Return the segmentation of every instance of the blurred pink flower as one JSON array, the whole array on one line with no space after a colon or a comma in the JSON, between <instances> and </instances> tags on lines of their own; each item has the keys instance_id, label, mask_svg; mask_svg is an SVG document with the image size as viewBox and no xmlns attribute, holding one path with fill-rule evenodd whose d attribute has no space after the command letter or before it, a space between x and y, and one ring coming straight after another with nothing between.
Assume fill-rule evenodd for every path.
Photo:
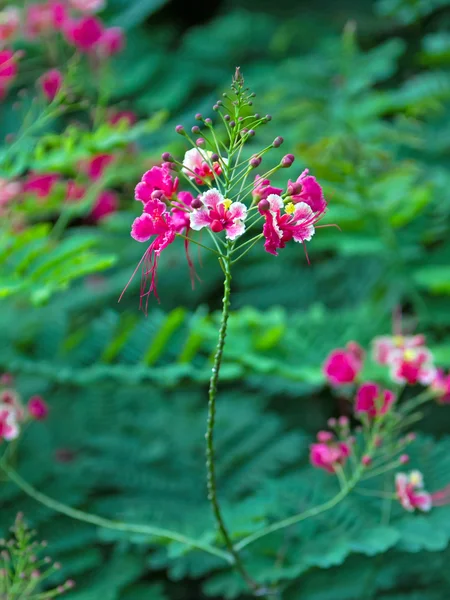
<instances>
[{"instance_id":1,"label":"blurred pink flower","mask_svg":"<svg viewBox=\"0 0 450 600\"><path fill-rule=\"evenodd\" d=\"M27 405L28 411L32 418L39 420L43 420L47 417L48 413L48 407L46 403L41 396L36 395L31 397Z\"/></svg>"},{"instance_id":2,"label":"blurred pink flower","mask_svg":"<svg viewBox=\"0 0 450 600\"><path fill-rule=\"evenodd\" d=\"M103 190L99 195L91 211L90 216L91 219L96 222L101 220L117 211L119 204L117 195L114 191L108 190Z\"/></svg>"},{"instance_id":3,"label":"blurred pink flower","mask_svg":"<svg viewBox=\"0 0 450 600\"><path fill-rule=\"evenodd\" d=\"M61 72L57 69L51 69L44 74L40 79L40 84L44 95L50 102L53 101L56 96L61 88L63 81L63 76Z\"/></svg>"},{"instance_id":4,"label":"blurred pink flower","mask_svg":"<svg viewBox=\"0 0 450 600\"><path fill-rule=\"evenodd\" d=\"M65 33L67 40L82 52L90 52L96 47L104 32L103 26L100 20L92 16L86 16L68 23L65 29Z\"/></svg>"},{"instance_id":5,"label":"blurred pink flower","mask_svg":"<svg viewBox=\"0 0 450 600\"><path fill-rule=\"evenodd\" d=\"M105 30L102 35L98 42L97 47L99 52L101 56L109 57L114 55L120 52L123 48L125 44L125 37L122 29L118 27L112 27Z\"/></svg>"},{"instance_id":6,"label":"blurred pink flower","mask_svg":"<svg viewBox=\"0 0 450 600\"><path fill-rule=\"evenodd\" d=\"M40 198L45 198L50 195L55 184L58 181L59 177L57 174L46 174L30 173L25 181L23 185L23 191L26 193L34 194Z\"/></svg>"},{"instance_id":7,"label":"blurred pink flower","mask_svg":"<svg viewBox=\"0 0 450 600\"><path fill-rule=\"evenodd\" d=\"M57 30L61 30L67 22L67 17L65 3L51 0L44 3L38 3L29 5L26 11L25 24L25 32L28 38L33 39L42 35L50 34Z\"/></svg>"},{"instance_id":8,"label":"blurred pink flower","mask_svg":"<svg viewBox=\"0 0 450 600\"><path fill-rule=\"evenodd\" d=\"M1 179L0 177L0 209L5 207L9 205L12 200L19 196L22 190L22 185L18 182L13 180Z\"/></svg>"},{"instance_id":9,"label":"blurred pink flower","mask_svg":"<svg viewBox=\"0 0 450 600\"><path fill-rule=\"evenodd\" d=\"M430 351L426 348L422 347L412 348L397 351L390 356L391 374L393 381L397 383L413 385L417 383L428 385L432 383L435 378L437 370L433 364L433 357Z\"/></svg>"},{"instance_id":10,"label":"blurred pink flower","mask_svg":"<svg viewBox=\"0 0 450 600\"><path fill-rule=\"evenodd\" d=\"M81 165L84 172L86 172L89 178L95 181L96 180L102 177L105 170L113 161L115 157L111 154L106 153L97 155L86 161L82 161Z\"/></svg>"},{"instance_id":11,"label":"blurred pink flower","mask_svg":"<svg viewBox=\"0 0 450 600\"><path fill-rule=\"evenodd\" d=\"M5 405L0 404L0 444L3 440L10 441L17 438L19 434L20 430L16 418L15 412L12 408Z\"/></svg>"},{"instance_id":12,"label":"blurred pink flower","mask_svg":"<svg viewBox=\"0 0 450 600\"><path fill-rule=\"evenodd\" d=\"M353 345L344 349L339 348L331 352L324 363L323 370L324 375L332 385L337 386L353 383L356 379L363 366L363 355L361 349L357 351L355 347L359 348L358 344L352 343Z\"/></svg>"},{"instance_id":13,"label":"blurred pink flower","mask_svg":"<svg viewBox=\"0 0 450 600\"><path fill-rule=\"evenodd\" d=\"M108 118L108 122L113 125L120 124L118 123L126 122L130 126L134 125L138 120L136 115L133 111L127 110L118 110L120 111L112 110Z\"/></svg>"},{"instance_id":14,"label":"blurred pink flower","mask_svg":"<svg viewBox=\"0 0 450 600\"><path fill-rule=\"evenodd\" d=\"M104 8L106 3L105 0L69 0L71 7L81 12L86 13L94 13L99 11Z\"/></svg>"},{"instance_id":15,"label":"blurred pink flower","mask_svg":"<svg viewBox=\"0 0 450 600\"><path fill-rule=\"evenodd\" d=\"M397 497L403 508L409 512L413 512L417 509L427 513L432 507L432 498L430 494L423 489L423 479L422 474L418 471L412 471L408 474L400 473L396 475L395 481Z\"/></svg>"},{"instance_id":16,"label":"blurred pink flower","mask_svg":"<svg viewBox=\"0 0 450 600\"><path fill-rule=\"evenodd\" d=\"M16 7L10 6L0 11L0 46L6 43L11 41L16 35L19 29L20 25L20 10Z\"/></svg>"},{"instance_id":17,"label":"blurred pink flower","mask_svg":"<svg viewBox=\"0 0 450 600\"><path fill-rule=\"evenodd\" d=\"M8 88L15 78L18 70L17 65L13 51L6 49L1 51L0 52L0 99L6 95Z\"/></svg>"},{"instance_id":18,"label":"blurred pink flower","mask_svg":"<svg viewBox=\"0 0 450 600\"><path fill-rule=\"evenodd\" d=\"M435 392L439 402L443 404L450 403L450 374L445 375L444 371L438 369L432 382L430 386L432 391Z\"/></svg>"},{"instance_id":19,"label":"blurred pink flower","mask_svg":"<svg viewBox=\"0 0 450 600\"><path fill-rule=\"evenodd\" d=\"M77 201L83 198L86 192L86 187L72 180L67 181L66 195L66 199L70 202Z\"/></svg>"},{"instance_id":20,"label":"blurred pink flower","mask_svg":"<svg viewBox=\"0 0 450 600\"><path fill-rule=\"evenodd\" d=\"M395 400L395 394L389 390L382 391L377 384L370 382L365 382L359 388L356 396L355 411L358 413L366 413L371 417L387 413Z\"/></svg>"},{"instance_id":21,"label":"blurred pink flower","mask_svg":"<svg viewBox=\"0 0 450 600\"><path fill-rule=\"evenodd\" d=\"M390 364L392 357L396 355L400 351L417 348L425 346L425 337L421 335L408 336L398 335L392 336L384 336L376 337L373 341L373 355L375 361L382 365L386 365Z\"/></svg>"},{"instance_id":22,"label":"blurred pink flower","mask_svg":"<svg viewBox=\"0 0 450 600\"><path fill-rule=\"evenodd\" d=\"M322 432L317 435L318 442L310 445L310 462L314 467L323 469L330 473L335 473L337 465L343 466L351 453L350 446L346 443L338 441L334 441L334 436L329 432ZM323 434L329 434L330 434L326 436Z\"/></svg>"}]
</instances>

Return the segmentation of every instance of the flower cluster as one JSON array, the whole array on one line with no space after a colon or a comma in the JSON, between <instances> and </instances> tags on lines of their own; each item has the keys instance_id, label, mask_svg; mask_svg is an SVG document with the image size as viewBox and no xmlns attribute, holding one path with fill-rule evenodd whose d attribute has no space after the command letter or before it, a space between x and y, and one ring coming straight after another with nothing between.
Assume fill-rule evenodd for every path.
<instances>
[{"instance_id":1,"label":"flower cluster","mask_svg":"<svg viewBox=\"0 0 450 600\"><path fill-rule=\"evenodd\" d=\"M18 72L17 61L25 52L14 52L8 46L21 40L26 40L26 43L44 41L44 48L52 48L60 37L76 51L95 56L97 60L103 60L116 54L122 50L125 41L122 29L118 27L106 27L100 18L94 14L104 8L105 0L47 0L43 2L28 3L21 9L9 5L0 11L0 99L6 95L8 89L15 79ZM63 83L62 73L54 68L43 75L40 81L42 91L46 98L51 101L55 98Z\"/></svg>"},{"instance_id":2,"label":"flower cluster","mask_svg":"<svg viewBox=\"0 0 450 600\"><path fill-rule=\"evenodd\" d=\"M42 598L42 600L59 596L74 588L75 582L69 579L55 588L39 594L39 589L42 583L61 569L61 565L47 556L42 557L42 552L48 546L46 541L40 542L34 541L35 533L29 530L21 513L19 513L11 530L13 537L8 541L0 540L0 554L2 561L0 572L0 598L12 598L11 591L13 591L15 598Z\"/></svg>"},{"instance_id":3,"label":"flower cluster","mask_svg":"<svg viewBox=\"0 0 450 600\"><path fill-rule=\"evenodd\" d=\"M136 189L135 198L143 203L142 214L132 223L131 236L140 243L152 240L139 265L143 264L142 273L141 301L152 293L156 295L156 271L160 253L179 236L186 238L186 249L191 241L205 248L191 232L205 230L213 244L206 248L222 257L234 255L233 262L263 239L266 252L275 255L291 241L304 244L311 240L320 220L325 215L327 204L321 187L307 169L302 171L294 181L288 180L285 190L272 184L270 177L282 169L290 168L294 162L294 155L286 154L272 169L262 174L254 174L255 169L259 167L266 153L281 146L284 140L279 136L265 149L244 158L246 145L252 143L258 129L271 121L271 115L247 114L255 95L247 91L239 68L233 80L231 94L224 94L225 101L219 100L212 109L220 115L225 130L226 142L222 142L223 134L216 133L212 120L199 114L194 116L199 124L193 126L189 134L181 124L176 127L176 132L184 138L191 147L186 150L183 160L178 162L168 151L162 154L163 163L144 174ZM241 240L250 228L254 237L245 241ZM179 191L181 179L190 187L185 191ZM189 267L193 266L188 255Z\"/></svg>"},{"instance_id":4,"label":"flower cluster","mask_svg":"<svg viewBox=\"0 0 450 600\"><path fill-rule=\"evenodd\" d=\"M330 473L336 473L338 466L344 468L348 462L347 458L351 456L356 467L352 476L354 480L365 479L396 469L409 461L409 455L404 453L406 446L415 440L415 433L403 434L405 416L413 422L418 415L414 411L422 404L435 398L442 403L450 403L450 376L435 367L433 355L427 346L424 335L402 335L400 324L396 324L397 334L377 337L372 342L372 358L376 364L386 367L391 389L387 389L377 382L368 380L363 376L368 354L355 342L349 342L345 348L339 348L331 352L324 362L323 372L329 383L351 402L350 412L359 423L353 435L349 427L349 419L345 416L335 419L330 419L329 424L335 433L320 431L316 442L310 445L310 460L313 466L321 468ZM450 492L446 489L431 495L424 490L422 475L416 470L408 474L398 472L395 478L395 496L403 508L411 512L415 510L428 511L431 507L450 503ZM415 397L401 400L403 387L418 385L425 386L425 390Z\"/></svg>"},{"instance_id":5,"label":"flower cluster","mask_svg":"<svg viewBox=\"0 0 450 600\"><path fill-rule=\"evenodd\" d=\"M3 441L11 441L19 437L21 425L29 419L42 420L46 418L48 413L48 408L45 402L41 397L36 395L31 397L28 402L26 407L23 406L21 398L17 391L12 387L14 382L11 374L5 373L0 378L0 445Z\"/></svg>"}]
</instances>

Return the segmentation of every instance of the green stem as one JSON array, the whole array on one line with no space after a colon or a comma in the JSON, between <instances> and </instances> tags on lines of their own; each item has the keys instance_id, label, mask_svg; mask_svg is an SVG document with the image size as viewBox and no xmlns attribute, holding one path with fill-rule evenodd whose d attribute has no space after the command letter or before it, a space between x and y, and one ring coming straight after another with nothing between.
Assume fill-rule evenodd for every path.
<instances>
[{"instance_id":1,"label":"green stem","mask_svg":"<svg viewBox=\"0 0 450 600\"><path fill-rule=\"evenodd\" d=\"M51 509L74 519L92 524L101 527L118 531L148 535L178 542L190 547L203 551L216 556L224 560L230 564L233 564L233 558L226 552L209 544L189 538L176 532L157 527L146 525L131 524L115 521L72 508L58 501L54 500L37 490L27 482L13 469L2 460L0 460L0 467L17 486L29 496Z\"/></svg>"},{"instance_id":2,"label":"green stem","mask_svg":"<svg viewBox=\"0 0 450 600\"><path fill-rule=\"evenodd\" d=\"M239 555L234 546L224 521L217 494L217 489L215 463L214 434L216 415L216 402L218 383L224 348L230 311L231 283L231 258L232 244L228 241L226 254L222 260L222 267L225 275L224 286L224 293L222 303L222 315L218 339L210 381L206 438L206 459L208 496L218 528L227 548L233 559L234 565L248 585L254 592L258 592L258 584L252 580L245 568Z\"/></svg>"}]
</instances>

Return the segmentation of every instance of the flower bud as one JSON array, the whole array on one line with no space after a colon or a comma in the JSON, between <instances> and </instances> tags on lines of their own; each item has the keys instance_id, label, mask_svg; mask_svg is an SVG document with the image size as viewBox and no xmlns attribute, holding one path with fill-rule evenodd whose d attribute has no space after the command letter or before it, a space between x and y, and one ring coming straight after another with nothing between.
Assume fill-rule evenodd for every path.
<instances>
[{"instance_id":1,"label":"flower bud","mask_svg":"<svg viewBox=\"0 0 450 600\"><path fill-rule=\"evenodd\" d=\"M326 443L331 441L335 438L334 437L333 433L326 431L319 431L317 434L317 441L321 443Z\"/></svg>"},{"instance_id":2,"label":"flower bud","mask_svg":"<svg viewBox=\"0 0 450 600\"><path fill-rule=\"evenodd\" d=\"M266 122L268 122L272 120L272 116L268 114L265 117Z\"/></svg>"},{"instance_id":3,"label":"flower bud","mask_svg":"<svg viewBox=\"0 0 450 600\"><path fill-rule=\"evenodd\" d=\"M201 147L205 145L205 139L203 138L198 138L196 141L196 145Z\"/></svg>"},{"instance_id":4,"label":"flower bud","mask_svg":"<svg viewBox=\"0 0 450 600\"><path fill-rule=\"evenodd\" d=\"M329 419L328 419L327 423L330 428L332 428L336 427L337 423L336 419L335 418L331 418Z\"/></svg>"},{"instance_id":5,"label":"flower bud","mask_svg":"<svg viewBox=\"0 0 450 600\"><path fill-rule=\"evenodd\" d=\"M213 162L217 162L219 159L219 155L217 153L213 153L211 156L211 161Z\"/></svg>"},{"instance_id":6,"label":"flower bud","mask_svg":"<svg viewBox=\"0 0 450 600\"><path fill-rule=\"evenodd\" d=\"M220 110L219 109L219 105L218 104L214 104L213 106L213 110L216 111Z\"/></svg>"},{"instance_id":7,"label":"flower bud","mask_svg":"<svg viewBox=\"0 0 450 600\"><path fill-rule=\"evenodd\" d=\"M168 152L164 152L161 157L163 161L168 162L173 162L174 159L173 159L172 155Z\"/></svg>"},{"instance_id":8,"label":"flower bud","mask_svg":"<svg viewBox=\"0 0 450 600\"><path fill-rule=\"evenodd\" d=\"M258 204L258 208L260 212L265 212L269 210L270 208L270 204L268 200L266 199L262 199Z\"/></svg>"},{"instance_id":9,"label":"flower bud","mask_svg":"<svg viewBox=\"0 0 450 600\"><path fill-rule=\"evenodd\" d=\"M234 120L231 120L229 124L231 128L234 128L236 124Z\"/></svg>"},{"instance_id":10,"label":"flower bud","mask_svg":"<svg viewBox=\"0 0 450 600\"><path fill-rule=\"evenodd\" d=\"M200 198L197 197L192 201L191 206L194 209L200 209L203 205L203 203Z\"/></svg>"},{"instance_id":11,"label":"flower bud","mask_svg":"<svg viewBox=\"0 0 450 600\"><path fill-rule=\"evenodd\" d=\"M411 432L407 434L406 438L409 443L415 441L417 436L416 435L414 432Z\"/></svg>"},{"instance_id":12,"label":"flower bud","mask_svg":"<svg viewBox=\"0 0 450 600\"><path fill-rule=\"evenodd\" d=\"M288 184L287 191L289 196L297 195L301 193L302 189L302 184L298 182L291 182Z\"/></svg>"},{"instance_id":13,"label":"flower bud","mask_svg":"<svg viewBox=\"0 0 450 600\"><path fill-rule=\"evenodd\" d=\"M295 159L294 155L290 154L286 154L282 159L280 164L282 167L283 168L289 168L293 163Z\"/></svg>"},{"instance_id":14,"label":"flower bud","mask_svg":"<svg viewBox=\"0 0 450 600\"><path fill-rule=\"evenodd\" d=\"M272 145L276 148L280 147L284 141L284 140L281 136L277 136L274 140Z\"/></svg>"},{"instance_id":15,"label":"flower bud","mask_svg":"<svg viewBox=\"0 0 450 600\"><path fill-rule=\"evenodd\" d=\"M200 127L196 125L191 128L191 132L194 134L196 134L200 133Z\"/></svg>"},{"instance_id":16,"label":"flower bud","mask_svg":"<svg viewBox=\"0 0 450 600\"><path fill-rule=\"evenodd\" d=\"M211 126L212 124L212 120L210 118L206 118L205 121L204 121L207 126Z\"/></svg>"},{"instance_id":17,"label":"flower bud","mask_svg":"<svg viewBox=\"0 0 450 600\"><path fill-rule=\"evenodd\" d=\"M261 164L262 160L263 159L259 156L255 156L250 159L249 164L252 168L256 168Z\"/></svg>"},{"instance_id":18,"label":"flower bud","mask_svg":"<svg viewBox=\"0 0 450 600\"><path fill-rule=\"evenodd\" d=\"M230 121L231 118L229 114L225 114L224 116L224 120L226 121Z\"/></svg>"},{"instance_id":19,"label":"flower bud","mask_svg":"<svg viewBox=\"0 0 450 600\"><path fill-rule=\"evenodd\" d=\"M400 456L399 460L400 464L407 464L409 462L410 458L407 454L404 454Z\"/></svg>"},{"instance_id":20,"label":"flower bud","mask_svg":"<svg viewBox=\"0 0 450 600\"><path fill-rule=\"evenodd\" d=\"M252 137L255 135L255 131L252 129L251 128L248 132L248 134L251 138Z\"/></svg>"},{"instance_id":21,"label":"flower bud","mask_svg":"<svg viewBox=\"0 0 450 600\"><path fill-rule=\"evenodd\" d=\"M185 133L184 127L180 124L176 126L175 129L176 132L181 135L184 135Z\"/></svg>"},{"instance_id":22,"label":"flower bud","mask_svg":"<svg viewBox=\"0 0 450 600\"><path fill-rule=\"evenodd\" d=\"M361 460L361 462L363 465L364 466L369 466L372 462L372 460L370 456L366 455L364 455Z\"/></svg>"},{"instance_id":23,"label":"flower bud","mask_svg":"<svg viewBox=\"0 0 450 600\"><path fill-rule=\"evenodd\" d=\"M340 416L338 422L341 427L348 427L349 423L349 421L348 417L344 416Z\"/></svg>"},{"instance_id":24,"label":"flower bud","mask_svg":"<svg viewBox=\"0 0 450 600\"><path fill-rule=\"evenodd\" d=\"M201 120L199 121L203 120L203 118L201 114L199 113L198 112L195 116L196 121L197 120Z\"/></svg>"}]
</instances>

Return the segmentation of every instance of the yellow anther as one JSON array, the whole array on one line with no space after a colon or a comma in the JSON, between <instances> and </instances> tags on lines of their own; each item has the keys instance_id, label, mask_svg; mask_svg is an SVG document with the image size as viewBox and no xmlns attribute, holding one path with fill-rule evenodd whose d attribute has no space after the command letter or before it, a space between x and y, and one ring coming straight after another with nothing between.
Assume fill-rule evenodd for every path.
<instances>
[{"instance_id":1,"label":"yellow anther","mask_svg":"<svg viewBox=\"0 0 450 600\"><path fill-rule=\"evenodd\" d=\"M403 336L399 335L393 337L393 342L396 347L402 347L404 343L404 339Z\"/></svg>"},{"instance_id":2,"label":"yellow anther","mask_svg":"<svg viewBox=\"0 0 450 600\"><path fill-rule=\"evenodd\" d=\"M295 211L295 205L291 202L290 202L286 205L285 210L285 212L288 214L293 214Z\"/></svg>"},{"instance_id":3,"label":"yellow anther","mask_svg":"<svg viewBox=\"0 0 450 600\"><path fill-rule=\"evenodd\" d=\"M412 349L406 349L404 352L404 359L407 361L411 361L415 359L417 355L416 351Z\"/></svg>"},{"instance_id":4,"label":"yellow anther","mask_svg":"<svg viewBox=\"0 0 450 600\"><path fill-rule=\"evenodd\" d=\"M418 471L412 471L410 474L409 480L412 485L416 487L422 487L423 483L423 481L422 474Z\"/></svg>"},{"instance_id":5,"label":"yellow anther","mask_svg":"<svg viewBox=\"0 0 450 600\"><path fill-rule=\"evenodd\" d=\"M225 210L228 210L230 207L232 203L233 202L229 199L224 199L223 202L223 204L225 208Z\"/></svg>"}]
</instances>

